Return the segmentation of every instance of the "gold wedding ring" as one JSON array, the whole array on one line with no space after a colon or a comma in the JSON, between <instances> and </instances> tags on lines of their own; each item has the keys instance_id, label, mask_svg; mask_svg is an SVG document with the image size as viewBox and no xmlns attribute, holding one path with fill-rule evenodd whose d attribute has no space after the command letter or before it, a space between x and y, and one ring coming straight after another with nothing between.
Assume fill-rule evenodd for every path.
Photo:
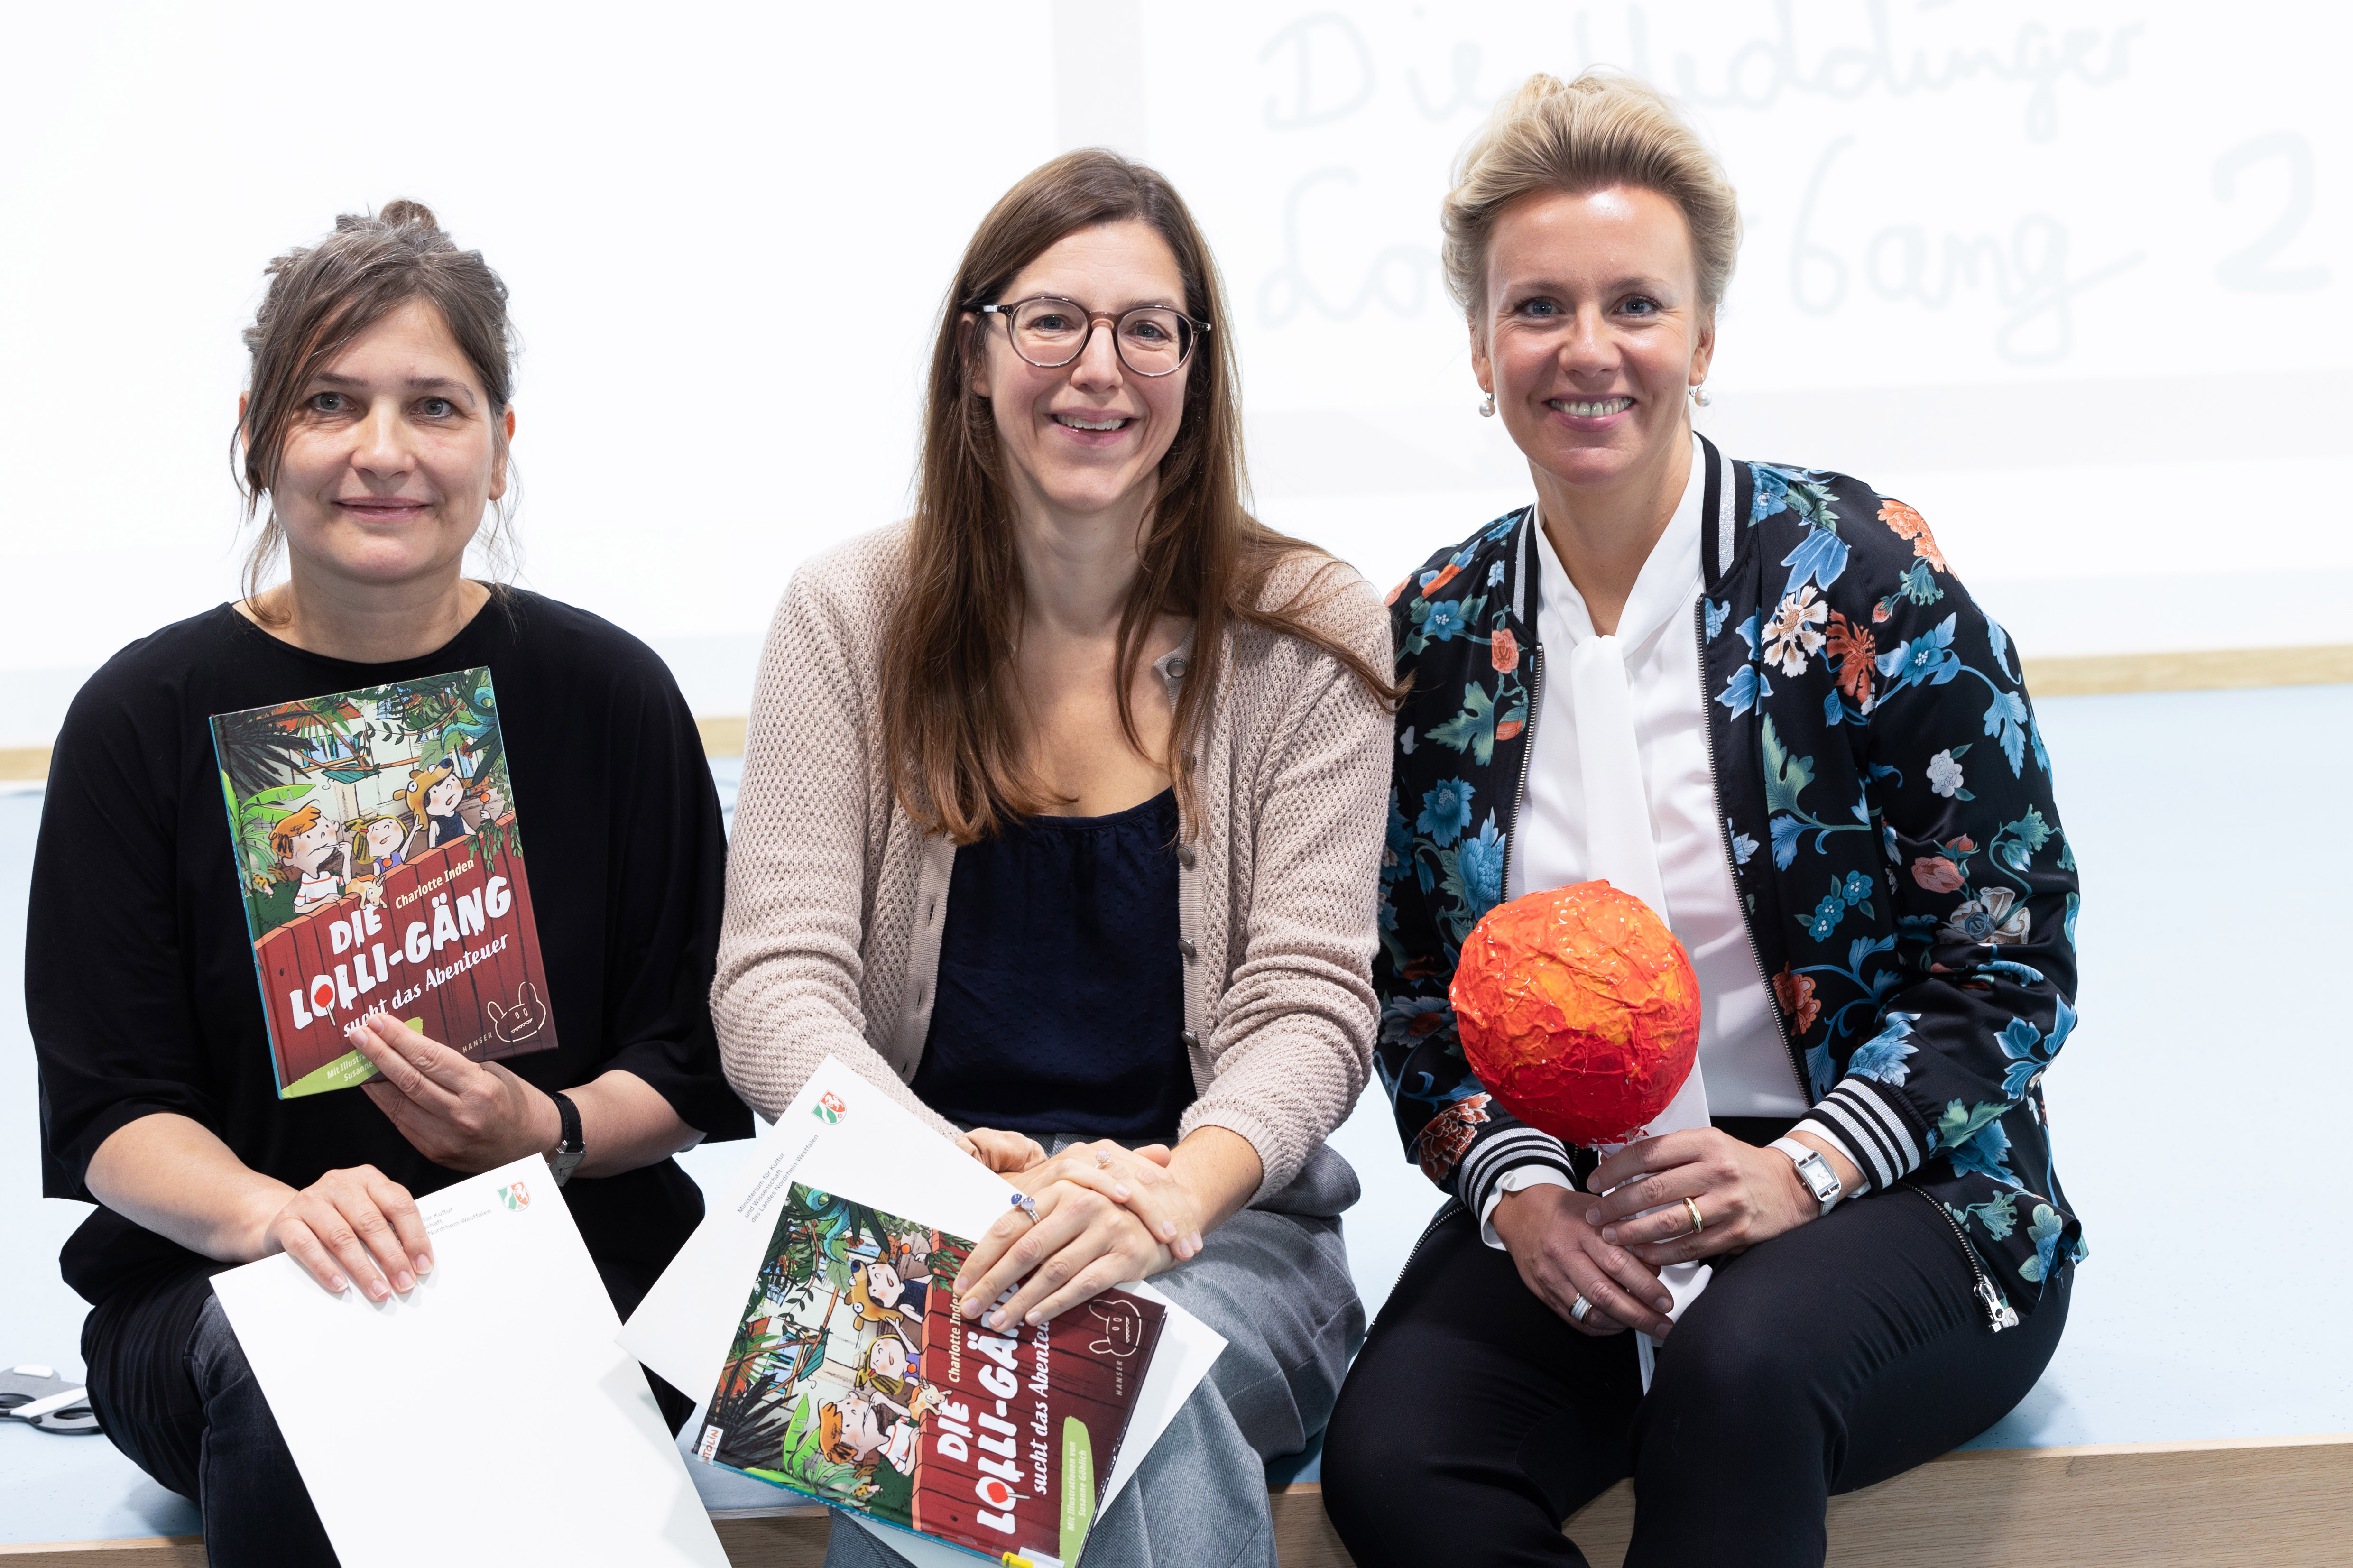
<instances>
[{"instance_id":1,"label":"gold wedding ring","mask_svg":"<svg viewBox=\"0 0 2353 1568\"><path fill-rule=\"evenodd\" d=\"M1694 1198L1687 1197L1683 1201L1693 1221L1693 1229L1692 1234L1695 1236L1704 1231L1704 1224L1701 1212Z\"/></svg>"}]
</instances>

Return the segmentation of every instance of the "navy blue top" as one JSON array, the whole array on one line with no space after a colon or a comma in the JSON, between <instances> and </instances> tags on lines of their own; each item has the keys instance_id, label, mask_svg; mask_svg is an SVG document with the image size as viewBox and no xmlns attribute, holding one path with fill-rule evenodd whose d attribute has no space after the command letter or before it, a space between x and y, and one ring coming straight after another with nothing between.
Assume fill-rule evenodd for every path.
<instances>
[{"instance_id":1,"label":"navy blue top","mask_svg":"<svg viewBox=\"0 0 2353 1568\"><path fill-rule=\"evenodd\" d=\"M1098 817L1036 816L955 851L941 949L936 992L925 1051L911 1088L929 1107L959 1122L1029 1132L1073 1132L1093 1137L1174 1140L1179 1118L1196 1096L1183 1031L1183 963L1178 945L1177 808L1173 789L1125 811Z\"/></svg>"}]
</instances>

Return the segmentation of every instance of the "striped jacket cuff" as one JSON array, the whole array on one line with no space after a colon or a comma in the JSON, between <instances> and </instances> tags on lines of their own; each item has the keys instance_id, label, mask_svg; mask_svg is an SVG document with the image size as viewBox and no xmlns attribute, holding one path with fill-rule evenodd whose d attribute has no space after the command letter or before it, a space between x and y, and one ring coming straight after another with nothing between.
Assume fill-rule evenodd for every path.
<instances>
[{"instance_id":1,"label":"striped jacket cuff","mask_svg":"<svg viewBox=\"0 0 2353 1568\"><path fill-rule=\"evenodd\" d=\"M1865 1177L1865 1192L1888 1188L1919 1167L1926 1157L1901 1109L1872 1081L1852 1076L1844 1079L1793 1129L1810 1131L1836 1146Z\"/></svg>"},{"instance_id":2,"label":"striped jacket cuff","mask_svg":"<svg viewBox=\"0 0 2353 1568\"><path fill-rule=\"evenodd\" d=\"M1475 1142L1463 1158L1455 1173L1455 1195L1474 1216L1484 1214L1501 1178L1514 1168L1539 1164L1557 1171L1572 1188L1577 1184L1569 1155L1562 1141L1525 1124L1506 1123Z\"/></svg>"}]
</instances>

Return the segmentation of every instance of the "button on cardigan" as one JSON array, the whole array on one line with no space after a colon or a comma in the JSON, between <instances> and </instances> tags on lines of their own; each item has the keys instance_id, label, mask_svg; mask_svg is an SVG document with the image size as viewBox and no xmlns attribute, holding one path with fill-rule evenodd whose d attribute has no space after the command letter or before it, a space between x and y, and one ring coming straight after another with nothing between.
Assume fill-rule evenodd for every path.
<instances>
[{"instance_id":1,"label":"button on cardigan","mask_svg":"<svg viewBox=\"0 0 2353 1568\"><path fill-rule=\"evenodd\" d=\"M776 613L763 654L738 799L712 1008L729 1079L754 1108L775 1118L826 1055L837 1056L944 1131L909 1089L929 1030L955 846L921 831L892 799L881 742L881 659L896 595L905 578L906 524L855 539L799 568ZM1388 777L1391 716L1343 664L1298 639L1248 626L1227 633L1223 686L1192 746L1199 811L1178 854L1178 933L1196 956L1186 967L1184 1039L1198 1094L1178 1127L1222 1126L1250 1142L1264 1166L1260 1198L1282 1188L1350 1110L1368 1079L1376 1016L1370 977ZM1316 621L1383 671L1391 660L1388 625L1377 596L1347 568L1306 556L1275 574L1267 602L1283 604L1322 566ZM1155 664L1172 702L1190 670L1182 649ZM1038 975L1039 1005L1051 1005L1056 977Z\"/></svg>"}]
</instances>

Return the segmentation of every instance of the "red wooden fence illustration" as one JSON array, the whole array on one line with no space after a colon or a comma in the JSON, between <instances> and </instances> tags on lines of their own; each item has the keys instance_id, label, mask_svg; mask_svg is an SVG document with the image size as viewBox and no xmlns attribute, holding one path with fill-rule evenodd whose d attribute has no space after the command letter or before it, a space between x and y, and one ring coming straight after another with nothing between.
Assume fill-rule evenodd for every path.
<instances>
[{"instance_id":1,"label":"red wooden fence illustration","mask_svg":"<svg viewBox=\"0 0 2353 1568\"><path fill-rule=\"evenodd\" d=\"M257 942L256 955L281 1090L349 1053L343 1027L377 1005L403 1020L421 1020L423 1034L478 1061L553 1048L555 1040L545 973L521 855L511 847L510 815L479 833L422 854L382 878L383 898L372 909L355 895L294 919Z\"/></svg>"}]
</instances>

